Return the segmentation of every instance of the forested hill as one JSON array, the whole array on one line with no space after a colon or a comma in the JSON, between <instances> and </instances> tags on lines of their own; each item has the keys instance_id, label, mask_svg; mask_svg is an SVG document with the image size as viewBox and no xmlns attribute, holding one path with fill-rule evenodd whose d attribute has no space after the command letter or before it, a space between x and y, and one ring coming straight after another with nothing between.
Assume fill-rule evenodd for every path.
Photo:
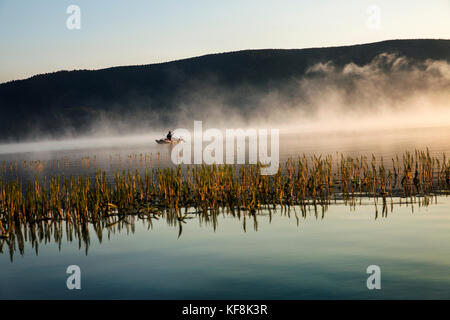
<instances>
[{"instance_id":1,"label":"forested hill","mask_svg":"<svg viewBox=\"0 0 450 320\"><path fill-rule=\"evenodd\" d=\"M395 53L415 61L423 61L427 59L450 60L450 40L394 40L368 44L338 47L282 50L277 49L253 50L214 54L157 64L116 67L98 70L61 71L53 73L37 75L25 80L11 81L0 85L0 140L30 138L30 133L34 132L55 135L68 130L76 134L88 131L99 118L107 118L114 123L114 119L120 120L129 117L141 118L143 124L152 125L152 121L157 121L162 124L170 124L173 120L173 116L185 100L192 101L192 92L206 92L212 88L218 92L223 90L229 93L243 87L266 89L282 86L286 80L303 77L308 67L320 62L332 61L336 66L342 66L351 62L360 65L366 64L381 53ZM228 94L227 103L245 114L248 102L239 95L233 96ZM148 114L148 118L142 119L143 114Z\"/></svg>"}]
</instances>

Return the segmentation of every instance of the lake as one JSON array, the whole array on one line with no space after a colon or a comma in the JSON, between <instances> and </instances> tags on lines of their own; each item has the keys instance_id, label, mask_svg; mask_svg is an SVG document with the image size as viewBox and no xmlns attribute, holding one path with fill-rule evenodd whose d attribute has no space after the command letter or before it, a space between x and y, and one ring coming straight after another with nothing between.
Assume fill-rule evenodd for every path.
<instances>
[{"instance_id":1,"label":"lake","mask_svg":"<svg viewBox=\"0 0 450 320\"><path fill-rule=\"evenodd\" d=\"M355 206L350 206L339 200L326 207L308 205L303 212L301 207L265 209L253 216L244 213L238 216L223 212L211 221L193 213L183 224L175 224L162 218L151 221L131 217L97 230L91 225L88 230L73 230L64 223L59 224L43 223L34 240L29 229L22 229L23 238L12 245L0 239L0 299L319 299L450 299L450 198L441 194L428 205L407 203L404 199L389 199L387 215L382 215L381 200L364 198ZM0 161L17 162L17 169L1 171L5 178L18 176L24 179L56 173L93 175L97 170L105 170L110 177L117 169L140 169L156 166L170 166L168 147L154 144L151 137L141 140L106 141L17 145L0 146ZM281 135L280 159L283 163L290 156L318 154L373 155L387 159L408 150L429 148L431 154L439 156L450 151L450 128L415 128L357 133L291 133ZM381 269L381 290L369 290L366 285L367 268L373 264ZM81 290L67 290L68 265L79 265L81 272ZM22 162L41 161L38 169L21 168ZM67 234L73 234L69 241Z\"/></svg>"}]
</instances>

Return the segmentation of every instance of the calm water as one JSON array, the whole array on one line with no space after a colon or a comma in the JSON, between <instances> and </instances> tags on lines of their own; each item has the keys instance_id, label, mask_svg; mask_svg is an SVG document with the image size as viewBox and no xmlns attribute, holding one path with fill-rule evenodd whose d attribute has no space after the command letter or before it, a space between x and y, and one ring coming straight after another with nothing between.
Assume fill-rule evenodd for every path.
<instances>
[{"instance_id":1,"label":"calm water","mask_svg":"<svg viewBox=\"0 0 450 320\"><path fill-rule=\"evenodd\" d=\"M116 170L143 169L158 166L174 166L170 159L171 145L158 145L153 141L161 136L150 136L143 137L122 137L115 139L93 139L11 145L0 145L0 165L4 161L17 165L18 170L13 172L13 177L17 175L32 178L36 175L49 175L58 173L95 175L96 171L101 170L111 177ZM429 128L373 131L368 132L322 133L281 133L280 138L280 163L282 164L290 157L295 158L302 155L323 155L340 153L353 157L362 155L370 158L372 154L376 156L378 160L383 156L389 167L391 158L409 151L413 153L415 149L424 150L428 147L432 156L442 157L443 152L450 156L450 127ZM41 170L29 170L30 161L41 161ZM28 170L23 170L23 161L28 163ZM7 176L10 170L0 171L3 176ZM62 163L63 158L68 165L63 168ZM61 165L58 168L58 159Z\"/></svg>"},{"instance_id":2,"label":"calm water","mask_svg":"<svg viewBox=\"0 0 450 320\"><path fill-rule=\"evenodd\" d=\"M366 299L387 298L391 299L450 298L450 198L439 198L439 203L427 208L412 207L398 206L385 218L374 219L374 204L363 205L351 212L348 206L339 205L331 206L323 219L314 217L313 211L305 218L300 217L298 226L293 211L290 217L273 212L271 224L268 216L258 216L256 232L253 219L247 219L246 233L243 228L243 220L227 216L219 218L215 231L211 224L200 224L197 219L189 220L183 227L182 235L178 238L178 227L169 225L163 221L155 221L152 228L141 222L135 222L135 231L123 229L107 237L106 231L101 244L92 229L87 256L85 242L79 250L77 241L63 243L60 251L56 243L40 244L38 257L29 242L25 244L25 255L16 254L11 264L7 250L0 257L0 298L86 298L213 299L302 299L317 298L330 299L347 298ZM66 289L66 267L73 264L80 266L82 274L81 291ZM374 264L380 266L382 290L369 291L366 287L366 267Z\"/></svg>"},{"instance_id":3,"label":"calm water","mask_svg":"<svg viewBox=\"0 0 450 320\"><path fill-rule=\"evenodd\" d=\"M62 241L61 246L55 242L53 232L48 241L43 238L38 247L38 255L30 240L24 242L23 255L17 243L11 262L10 249L3 240L0 256L0 299L38 298L187 299L380 299L450 298L450 197L437 197L437 203L426 207L394 204L387 217L375 216L374 200L366 200L354 209L341 203L329 206L323 216L319 207L317 217L312 206L306 217L302 217L298 208L287 213L279 209L271 213L264 211L255 221L251 218L240 218L224 214L214 223L201 220L195 216L184 224L180 237L178 226L171 225L162 219L153 221L152 227L146 221L136 220L118 224L102 231L101 242L95 229L89 230L89 240ZM428 146L433 154L450 153L450 128L440 128L359 134L295 135L281 140L280 151L282 160L292 155L317 153L374 154L388 159L394 154ZM117 168L128 168L132 158L134 168L146 167L145 161L140 165L139 155L152 153L154 163L157 151L161 153L161 162L168 153L168 146L156 146L152 143L127 144L91 149L37 151L25 153L10 153L5 146L0 147L0 160L43 160L45 164L42 175L59 169L49 166L48 160L65 158L70 160L70 166L63 170L68 173L91 172L100 169L112 172ZM66 267L77 264L81 269L81 290L67 290L66 285ZM381 269L381 290L368 290L366 285L368 265L378 265ZM80 169L81 157L90 157L90 168ZM111 166L110 154L114 158Z\"/></svg>"}]
</instances>

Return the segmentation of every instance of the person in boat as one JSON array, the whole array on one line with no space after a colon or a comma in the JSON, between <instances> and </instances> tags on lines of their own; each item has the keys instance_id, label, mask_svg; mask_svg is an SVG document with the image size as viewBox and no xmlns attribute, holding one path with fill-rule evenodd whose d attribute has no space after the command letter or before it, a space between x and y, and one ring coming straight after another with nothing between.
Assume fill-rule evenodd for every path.
<instances>
[{"instance_id":1,"label":"person in boat","mask_svg":"<svg viewBox=\"0 0 450 320\"><path fill-rule=\"evenodd\" d=\"M172 141L172 137L173 135L171 131L169 131L167 135L167 139L170 141Z\"/></svg>"}]
</instances>

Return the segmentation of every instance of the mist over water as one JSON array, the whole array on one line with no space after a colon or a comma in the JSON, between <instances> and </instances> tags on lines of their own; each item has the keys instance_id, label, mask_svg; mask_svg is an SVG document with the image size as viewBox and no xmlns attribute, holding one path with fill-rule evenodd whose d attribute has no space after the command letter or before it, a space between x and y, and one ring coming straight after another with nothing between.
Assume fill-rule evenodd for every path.
<instances>
[{"instance_id":1,"label":"mist over water","mask_svg":"<svg viewBox=\"0 0 450 320\"><path fill-rule=\"evenodd\" d=\"M180 240L181 221L177 226L160 219L146 225L142 221L105 224L104 230L89 225L85 233L73 239L60 238L61 243L39 239L34 242L28 240L18 245L2 240L0 287L11 288L8 292L0 290L0 297L72 298L60 276L69 264L78 263L83 270L83 284L90 290L82 290L82 298L247 298L249 294L255 298L267 299L290 298L375 298L365 285L367 266L376 263L383 267L383 289L377 298L448 298L450 290L448 245L448 217L449 201L447 197L436 197L432 206L397 205L383 218L377 218L377 204L371 199L354 209L336 202L319 216L315 205L307 208L307 214L300 220L294 218L295 209L290 213L264 211L253 219L220 215L213 227L194 216L185 226ZM204 121L203 131L212 128L280 128L280 164L291 157L342 153L351 156L375 156L386 161L406 151L429 148L431 155L440 157L450 151L450 68L446 62L432 61L416 64L395 55L382 54L366 66L348 65L338 68L331 62L310 66L305 78L288 80L279 90L263 92L250 88L242 88L232 93L212 87L192 92L180 105L171 128L163 128L158 122L152 127L142 127L134 120L121 119L119 126L121 134L115 131L115 123L105 118L82 137L68 135L58 138L48 137L29 142L0 145L0 177L33 181L36 176L71 175L93 176L101 169L110 180L116 171L151 170L155 166L174 166L170 161L171 145L158 145L154 140L165 136L168 129L184 128L192 131L194 119ZM250 108L240 110L227 102L238 95L246 96ZM45 221L46 230L53 235L58 233L48 226L59 222ZM36 277L28 272L30 265L42 276ZM33 290L42 287L50 288L44 292ZM100 258L108 263L97 266Z\"/></svg>"},{"instance_id":2,"label":"mist over water","mask_svg":"<svg viewBox=\"0 0 450 320\"><path fill-rule=\"evenodd\" d=\"M280 129L280 134L290 134L348 132L357 135L373 130L395 130L405 128L445 127L450 125L450 64L445 61L427 60L423 62L413 61L393 53L384 53L375 57L368 65L357 65L353 63L338 67L333 61L315 64L309 67L303 77L290 79L275 83L269 90L242 85L231 90L218 86L212 78L208 85L195 83L186 83L186 89L177 98L177 108L164 116L170 120L170 125L165 126L149 104L148 111L143 110L138 114L108 116L104 114L81 136L72 134L69 127L66 133L57 137L44 135L40 135L39 130L35 131L28 143L0 144L0 154L27 152L115 147L150 143L162 137L171 129L184 128L192 131L194 119L203 121L205 130L209 128L251 128ZM142 104L142 100L135 103Z\"/></svg>"},{"instance_id":3,"label":"mist over water","mask_svg":"<svg viewBox=\"0 0 450 320\"><path fill-rule=\"evenodd\" d=\"M316 64L308 68L304 76L274 84L273 89L263 90L244 86L229 92L213 86L195 89L180 102L180 110L176 115L178 125L182 125L191 122L193 117L204 121L212 127L228 127L232 126L255 127L279 127L282 131L297 132L348 131L353 130L411 128L450 125L450 65L445 61L426 60L425 62L416 62L395 54L379 54L370 64L360 66L353 63L338 68L332 61ZM245 108L238 108L229 101L246 101Z\"/></svg>"},{"instance_id":4,"label":"mist over water","mask_svg":"<svg viewBox=\"0 0 450 320\"><path fill-rule=\"evenodd\" d=\"M99 154L122 154L159 153L170 159L170 150L165 146L156 145L154 140L165 136L169 129L184 128L192 133L194 120L204 121L203 130L210 128L228 129L243 128L280 129L280 160L301 154L344 152L386 155L413 149L429 147L432 154L450 151L450 65L444 61L427 60L423 62L416 62L395 54L382 53L368 64L360 66L353 63L338 67L331 61L310 66L304 77L290 80L274 85L274 89L264 92L256 88L242 86L231 92L216 86L213 80L209 86L199 88L197 84L187 84L193 89L180 98L178 111L170 115L174 124L170 127L163 127L156 117L154 127L138 126L136 118L145 118L144 114L129 120L124 116L117 123L104 118L82 137L70 135L41 139L37 136L31 142L0 144L0 159L54 159L67 155L71 158ZM247 101L246 108L239 109L229 102L234 100Z\"/></svg>"},{"instance_id":5,"label":"mist over water","mask_svg":"<svg viewBox=\"0 0 450 320\"><path fill-rule=\"evenodd\" d=\"M111 179L117 171L130 170L138 170L142 173L154 167L176 167L171 158L171 153L173 149L170 145L160 145L155 142L152 135L139 137L134 136L106 139L86 139L17 145L8 145L0 155L0 164L4 170L0 171L0 177L14 179L18 176L24 179L29 179L33 180L36 174L41 177L62 174L66 176L75 175L89 176L94 177L98 171L103 171ZM409 129L352 131L338 132L320 132L284 133L280 135L279 151L280 165L284 167L285 161L289 158L296 159L304 154L308 157L314 155L332 155L334 159L338 159L341 153L345 156L357 157L364 156L370 159L373 154L379 161L383 157L386 168L390 168L392 158L401 157L405 151L413 152L417 149L424 150L428 148L431 156L442 159L444 154L450 155L450 126L446 127L416 128ZM248 149L245 156L248 164ZM37 165L32 161L40 161ZM8 169L11 165L13 170Z\"/></svg>"},{"instance_id":6,"label":"mist over water","mask_svg":"<svg viewBox=\"0 0 450 320\"><path fill-rule=\"evenodd\" d=\"M104 137L100 136L55 140L48 139L37 142L29 142L5 144L0 145L0 154L23 153L37 153L50 151L65 150L95 149L102 148L108 148L123 147L137 145L141 145L152 142L159 136L156 134L148 134L146 135L139 135L117 136Z\"/></svg>"}]
</instances>

